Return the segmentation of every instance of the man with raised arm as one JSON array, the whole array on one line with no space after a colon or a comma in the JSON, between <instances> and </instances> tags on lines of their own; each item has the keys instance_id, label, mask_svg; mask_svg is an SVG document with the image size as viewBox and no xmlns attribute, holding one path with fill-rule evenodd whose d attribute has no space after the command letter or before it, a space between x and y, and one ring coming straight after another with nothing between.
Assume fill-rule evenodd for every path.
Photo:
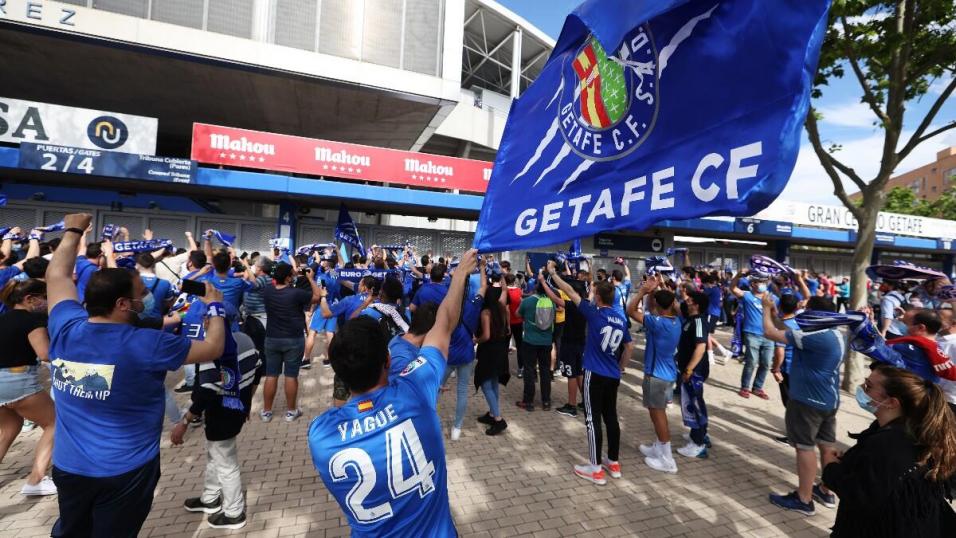
<instances>
[{"instance_id":1,"label":"man with raised arm","mask_svg":"<svg viewBox=\"0 0 956 538\"><path fill-rule=\"evenodd\" d=\"M132 325L144 308L143 299L148 292L134 271L113 268L103 269L91 275L85 289L85 307L79 303L73 273L79 242L93 218L88 214L66 215L64 235L49 265L46 276L48 295L51 375L57 415L52 476L58 490L59 516L51 536L136 536L150 511L154 491L160 475L159 443L162 431L165 398L164 383L166 372L176 370L184 364L212 361L223 355L225 333L222 293L207 284L203 302L207 303L209 320L205 341L193 341L157 330L136 328Z\"/></svg>"},{"instance_id":2,"label":"man with raised arm","mask_svg":"<svg viewBox=\"0 0 956 538\"><path fill-rule=\"evenodd\" d=\"M631 356L631 338L625 317L615 307L615 287L608 281L597 282L593 287L594 303L581 297L571 285L561 279L556 270L555 262L551 261L548 266L552 282L570 298L587 322L587 334L583 358L585 418L588 435L589 465L576 465L573 470L577 476L599 485L606 484L604 469L614 478L622 478L619 460L620 428L617 413L617 394L622 373ZM601 425L602 421L607 431L608 439L607 456L602 459L602 436ZM624 351L619 355L618 350L622 345Z\"/></svg>"},{"instance_id":3,"label":"man with raised arm","mask_svg":"<svg viewBox=\"0 0 956 538\"><path fill-rule=\"evenodd\" d=\"M470 250L463 254L449 290L438 310L433 328L426 334L417 357L396 375L391 375L387 336L378 323L367 316L360 316L346 324L332 342L329 352L332 368L351 389L351 399L342 407L331 409L313 421L309 429L309 446L315 466L326 487L339 503L349 522L353 536L395 537L399 536L452 537L458 535L449 508L446 466L440 419L436 412L438 393L452 333L457 325L468 276L476 267L478 251Z\"/></svg>"}]
</instances>

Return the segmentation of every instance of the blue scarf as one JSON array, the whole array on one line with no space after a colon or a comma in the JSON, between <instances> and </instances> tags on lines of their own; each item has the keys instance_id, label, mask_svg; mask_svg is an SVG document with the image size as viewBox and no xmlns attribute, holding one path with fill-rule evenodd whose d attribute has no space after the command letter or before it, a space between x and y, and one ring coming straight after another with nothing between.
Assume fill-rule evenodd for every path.
<instances>
[{"instance_id":1,"label":"blue scarf","mask_svg":"<svg viewBox=\"0 0 956 538\"><path fill-rule=\"evenodd\" d=\"M328 248L333 248L336 246L332 243L316 243L299 247L296 251L297 255L309 254L316 251L323 251Z\"/></svg>"},{"instance_id":2,"label":"blue scarf","mask_svg":"<svg viewBox=\"0 0 956 538\"><path fill-rule=\"evenodd\" d=\"M228 247L232 246L236 239L236 236L225 233L218 230L210 230L211 233L219 242Z\"/></svg>"},{"instance_id":3,"label":"blue scarf","mask_svg":"<svg viewBox=\"0 0 956 538\"><path fill-rule=\"evenodd\" d=\"M117 226L114 224L106 224L103 228L101 234L101 240L112 240L117 229Z\"/></svg>"},{"instance_id":4,"label":"blue scarf","mask_svg":"<svg viewBox=\"0 0 956 538\"><path fill-rule=\"evenodd\" d=\"M165 239L154 239L152 240L144 240L120 242L114 243L113 247L115 253L140 252L150 252L163 249L169 249L173 247L173 240Z\"/></svg>"},{"instance_id":5,"label":"blue scarf","mask_svg":"<svg viewBox=\"0 0 956 538\"><path fill-rule=\"evenodd\" d=\"M35 230L46 233L47 232L54 232L61 231L65 229L65 225L64 221L61 221L52 225L35 228Z\"/></svg>"},{"instance_id":6,"label":"blue scarf","mask_svg":"<svg viewBox=\"0 0 956 538\"><path fill-rule=\"evenodd\" d=\"M742 329L743 318L742 309L743 311L742 305L739 305L735 317L735 325L733 334L731 340L731 351L733 356L740 356L743 352Z\"/></svg>"},{"instance_id":7,"label":"blue scarf","mask_svg":"<svg viewBox=\"0 0 956 538\"><path fill-rule=\"evenodd\" d=\"M684 425L692 429L697 429L705 427L708 423L708 418L706 406L703 400L703 390L704 378L695 372L691 376L690 381L681 384L681 407L682 417ZM706 356L703 360L707 360Z\"/></svg>"}]
</instances>

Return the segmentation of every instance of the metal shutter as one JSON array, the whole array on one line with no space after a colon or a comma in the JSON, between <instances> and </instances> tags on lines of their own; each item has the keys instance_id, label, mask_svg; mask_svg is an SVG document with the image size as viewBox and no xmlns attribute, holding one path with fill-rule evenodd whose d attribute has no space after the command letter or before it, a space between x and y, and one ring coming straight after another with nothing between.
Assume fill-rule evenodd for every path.
<instances>
[{"instance_id":1,"label":"metal shutter","mask_svg":"<svg viewBox=\"0 0 956 538\"><path fill-rule=\"evenodd\" d=\"M148 0L93 0L92 8L142 18L148 17Z\"/></svg>"},{"instance_id":2,"label":"metal shutter","mask_svg":"<svg viewBox=\"0 0 956 538\"><path fill-rule=\"evenodd\" d=\"M311 51L315 51L316 45L317 4L316 0L275 0L274 33L274 42L279 45L287 46Z\"/></svg>"},{"instance_id":3,"label":"metal shutter","mask_svg":"<svg viewBox=\"0 0 956 538\"><path fill-rule=\"evenodd\" d=\"M438 254L441 255L460 256L466 250L471 248L475 237L471 234L459 234L447 232L441 232L440 237L441 248Z\"/></svg>"},{"instance_id":4,"label":"metal shutter","mask_svg":"<svg viewBox=\"0 0 956 538\"><path fill-rule=\"evenodd\" d=\"M204 0L152 0L151 11L150 16L152 20L188 27L199 29L203 28L204 6Z\"/></svg>"},{"instance_id":5,"label":"metal shutter","mask_svg":"<svg viewBox=\"0 0 956 538\"><path fill-rule=\"evenodd\" d=\"M334 228L327 226L310 225L304 224L299 227L297 238L298 245L333 242Z\"/></svg>"},{"instance_id":6,"label":"metal shutter","mask_svg":"<svg viewBox=\"0 0 956 538\"><path fill-rule=\"evenodd\" d=\"M251 38L252 34L253 14L253 0L208 0L207 29L209 31L246 38Z\"/></svg>"},{"instance_id":7,"label":"metal shutter","mask_svg":"<svg viewBox=\"0 0 956 538\"><path fill-rule=\"evenodd\" d=\"M369 62L392 67L399 68L401 59L401 41L403 0L375 0L366 2L364 18L364 29L362 37L362 60Z\"/></svg>"},{"instance_id":8,"label":"metal shutter","mask_svg":"<svg viewBox=\"0 0 956 538\"><path fill-rule=\"evenodd\" d=\"M240 226L240 233L238 239L238 243L235 247L237 251L241 251L254 252L252 251L267 252L269 249L269 240L273 238L275 234L276 228L274 223L242 223Z\"/></svg>"},{"instance_id":9,"label":"metal shutter","mask_svg":"<svg viewBox=\"0 0 956 538\"><path fill-rule=\"evenodd\" d=\"M442 0L406 0L403 58L403 69L433 75L439 75L439 60L441 53L440 44L443 38L442 10L443 6Z\"/></svg>"},{"instance_id":10,"label":"metal shutter","mask_svg":"<svg viewBox=\"0 0 956 538\"><path fill-rule=\"evenodd\" d=\"M323 0L321 4L319 39L319 52L341 57L356 59L361 58L362 33L363 23L362 16L364 0Z\"/></svg>"},{"instance_id":11,"label":"metal shutter","mask_svg":"<svg viewBox=\"0 0 956 538\"><path fill-rule=\"evenodd\" d=\"M124 227L128 229L129 233L129 240L138 240L142 238L142 233L144 229L144 218L140 216L118 213L104 212L100 214L100 221L99 226L95 228L96 239L91 236L91 240L98 240L100 231L105 224L114 224L118 227Z\"/></svg>"},{"instance_id":12,"label":"metal shutter","mask_svg":"<svg viewBox=\"0 0 956 538\"><path fill-rule=\"evenodd\" d=\"M148 227L153 233L154 239L170 239L177 248L187 248L186 240L184 235L187 230L190 231L189 227L190 223L188 218L158 217L148 217Z\"/></svg>"},{"instance_id":13,"label":"metal shutter","mask_svg":"<svg viewBox=\"0 0 956 538\"><path fill-rule=\"evenodd\" d=\"M22 208L0 207L0 226L5 227L20 227L24 235L28 234L30 230L38 225L37 221L38 211L32 208Z\"/></svg>"}]
</instances>

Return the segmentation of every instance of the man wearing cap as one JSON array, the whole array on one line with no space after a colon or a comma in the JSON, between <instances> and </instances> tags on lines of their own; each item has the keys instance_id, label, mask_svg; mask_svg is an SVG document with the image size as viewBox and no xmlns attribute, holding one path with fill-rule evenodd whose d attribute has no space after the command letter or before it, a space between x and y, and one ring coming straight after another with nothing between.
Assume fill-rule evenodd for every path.
<instances>
[{"instance_id":1,"label":"man wearing cap","mask_svg":"<svg viewBox=\"0 0 956 538\"><path fill-rule=\"evenodd\" d=\"M741 387L738 394L745 399L752 394L766 400L770 397L763 388L764 382L773 360L774 344L764 336L763 323L763 298L769 294L775 303L779 300L768 291L769 275L760 271L752 270L748 273L750 288L749 292L741 290L738 284L744 272L739 272L735 275L731 285L731 291L739 300L743 315L742 335L745 348L745 361L741 379Z\"/></svg>"},{"instance_id":2,"label":"man wearing cap","mask_svg":"<svg viewBox=\"0 0 956 538\"><path fill-rule=\"evenodd\" d=\"M901 337L907 334L905 322L897 319L899 312L906 300L901 290L902 286L900 282L889 280L884 280L879 287L882 297L880 304L880 320L879 329L880 333L884 338L889 339Z\"/></svg>"}]
</instances>

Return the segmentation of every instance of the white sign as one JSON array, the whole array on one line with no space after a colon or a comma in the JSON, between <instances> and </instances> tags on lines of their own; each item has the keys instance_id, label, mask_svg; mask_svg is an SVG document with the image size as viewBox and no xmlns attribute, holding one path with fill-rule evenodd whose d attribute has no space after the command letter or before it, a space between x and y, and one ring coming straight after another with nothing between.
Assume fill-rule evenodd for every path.
<instances>
[{"instance_id":1,"label":"white sign","mask_svg":"<svg viewBox=\"0 0 956 538\"><path fill-rule=\"evenodd\" d=\"M0 20L7 19L34 24L40 24L50 27L74 27L76 23L77 11L75 6L40 0L0 0Z\"/></svg>"},{"instance_id":2,"label":"white sign","mask_svg":"<svg viewBox=\"0 0 956 538\"><path fill-rule=\"evenodd\" d=\"M754 217L766 220L774 220L818 227L857 230L858 222L847 207L778 200ZM876 232L935 239L956 238L956 221L884 212L879 212Z\"/></svg>"},{"instance_id":3,"label":"white sign","mask_svg":"<svg viewBox=\"0 0 956 538\"><path fill-rule=\"evenodd\" d=\"M79 108L0 97L0 142L16 143L30 142L155 156L158 125L158 119L139 116Z\"/></svg>"}]
</instances>

